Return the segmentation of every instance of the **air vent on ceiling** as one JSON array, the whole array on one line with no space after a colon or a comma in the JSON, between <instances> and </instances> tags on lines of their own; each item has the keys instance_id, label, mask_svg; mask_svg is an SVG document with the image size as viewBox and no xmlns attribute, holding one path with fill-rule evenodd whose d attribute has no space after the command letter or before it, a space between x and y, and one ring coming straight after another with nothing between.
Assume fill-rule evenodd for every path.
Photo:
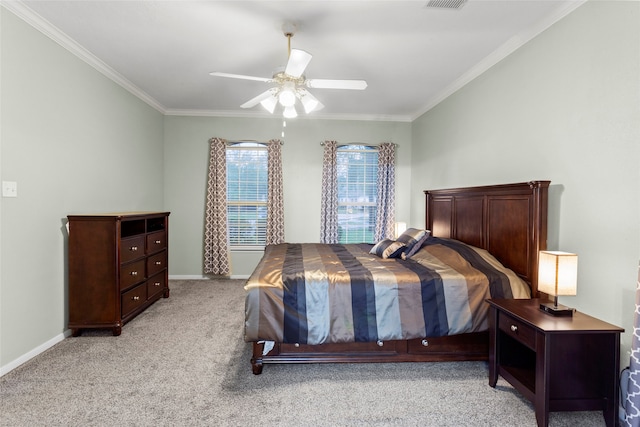
<instances>
[{"instance_id":1,"label":"air vent on ceiling","mask_svg":"<svg viewBox=\"0 0 640 427\"><path fill-rule=\"evenodd\" d=\"M453 9L459 9L464 6L467 0L431 0L424 6L427 8Z\"/></svg>"}]
</instances>

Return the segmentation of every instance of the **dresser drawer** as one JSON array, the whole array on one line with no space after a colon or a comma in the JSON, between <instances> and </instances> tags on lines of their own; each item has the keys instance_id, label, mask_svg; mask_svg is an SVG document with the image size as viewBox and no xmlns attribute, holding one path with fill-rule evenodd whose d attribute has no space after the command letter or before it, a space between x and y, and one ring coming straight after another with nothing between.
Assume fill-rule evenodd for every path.
<instances>
[{"instance_id":1,"label":"dresser drawer","mask_svg":"<svg viewBox=\"0 0 640 427\"><path fill-rule=\"evenodd\" d=\"M122 293L121 308L122 313L122 317L126 317L127 315L131 313L137 308L141 306L146 302L147 298L147 289L144 283L128 291Z\"/></svg>"},{"instance_id":2,"label":"dresser drawer","mask_svg":"<svg viewBox=\"0 0 640 427\"><path fill-rule=\"evenodd\" d=\"M145 239L144 235L131 238L123 239L122 238L120 248L120 262L128 262L145 256Z\"/></svg>"},{"instance_id":3,"label":"dresser drawer","mask_svg":"<svg viewBox=\"0 0 640 427\"><path fill-rule=\"evenodd\" d=\"M535 342L536 332L533 327L521 321L502 312L499 313L498 325L499 329L509 336L510 336L531 349L535 351Z\"/></svg>"},{"instance_id":4,"label":"dresser drawer","mask_svg":"<svg viewBox=\"0 0 640 427\"><path fill-rule=\"evenodd\" d=\"M133 263L122 265L120 271L120 289L123 290L128 288L137 283L141 282L146 278L145 273L145 259L138 261Z\"/></svg>"},{"instance_id":5,"label":"dresser drawer","mask_svg":"<svg viewBox=\"0 0 640 427\"><path fill-rule=\"evenodd\" d=\"M150 299L157 294L163 292L166 284L165 279L165 274L164 272L151 277L147 282L147 293L148 299Z\"/></svg>"},{"instance_id":6,"label":"dresser drawer","mask_svg":"<svg viewBox=\"0 0 640 427\"><path fill-rule=\"evenodd\" d=\"M166 236L166 231L160 231L154 233L148 234L146 238L146 248L147 254L152 254L164 249L167 247Z\"/></svg>"},{"instance_id":7,"label":"dresser drawer","mask_svg":"<svg viewBox=\"0 0 640 427\"><path fill-rule=\"evenodd\" d=\"M147 268L148 276L152 275L163 270L166 266L167 262L167 251L162 252L151 256L147 260Z\"/></svg>"}]
</instances>

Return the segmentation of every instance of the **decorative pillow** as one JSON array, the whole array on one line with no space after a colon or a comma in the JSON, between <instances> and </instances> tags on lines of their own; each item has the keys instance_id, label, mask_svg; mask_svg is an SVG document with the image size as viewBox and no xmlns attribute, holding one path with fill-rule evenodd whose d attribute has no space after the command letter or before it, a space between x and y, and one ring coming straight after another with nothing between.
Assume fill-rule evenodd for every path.
<instances>
[{"instance_id":1,"label":"decorative pillow","mask_svg":"<svg viewBox=\"0 0 640 427\"><path fill-rule=\"evenodd\" d=\"M408 259L419 250L424 242L430 235L430 230L419 229L413 228L409 228L398 237L397 241L402 243L405 245L405 249L401 255L402 259Z\"/></svg>"},{"instance_id":2,"label":"decorative pillow","mask_svg":"<svg viewBox=\"0 0 640 427\"><path fill-rule=\"evenodd\" d=\"M404 251L406 247L404 243L399 242L388 239L384 239L376 244L369 252L382 258L395 258L400 256Z\"/></svg>"}]
</instances>

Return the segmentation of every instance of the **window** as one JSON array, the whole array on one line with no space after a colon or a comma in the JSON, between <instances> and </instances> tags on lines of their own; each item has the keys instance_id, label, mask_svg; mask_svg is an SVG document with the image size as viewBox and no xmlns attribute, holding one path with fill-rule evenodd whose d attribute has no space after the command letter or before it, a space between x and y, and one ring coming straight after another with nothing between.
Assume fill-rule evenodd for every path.
<instances>
[{"instance_id":1,"label":"window","mask_svg":"<svg viewBox=\"0 0 640 427\"><path fill-rule=\"evenodd\" d=\"M360 145L340 146L337 151L338 211L338 243L374 243L375 236L377 184L378 152L376 148Z\"/></svg>"},{"instance_id":2,"label":"window","mask_svg":"<svg viewBox=\"0 0 640 427\"><path fill-rule=\"evenodd\" d=\"M231 143L226 150L227 180L227 216L230 247L237 249L244 247L249 248L264 247L266 240L267 204L268 176L267 171L267 148L264 144L248 142Z\"/></svg>"}]
</instances>

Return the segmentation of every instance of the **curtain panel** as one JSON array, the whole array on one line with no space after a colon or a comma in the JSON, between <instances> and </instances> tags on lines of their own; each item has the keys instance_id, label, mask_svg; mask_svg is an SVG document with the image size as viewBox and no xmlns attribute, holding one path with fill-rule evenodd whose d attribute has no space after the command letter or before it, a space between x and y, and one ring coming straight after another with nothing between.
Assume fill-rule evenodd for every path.
<instances>
[{"instance_id":1,"label":"curtain panel","mask_svg":"<svg viewBox=\"0 0 640 427\"><path fill-rule=\"evenodd\" d=\"M338 200L337 193L338 189L337 170L337 153L338 143L335 141L324 141L324 147L322 177L321 202L321 222L320 243L334 244L338 243Z\"/></svg>"},{"instance_id":2,"label":"curtain panel","mask_svg":"<svg viewBox=\"0 0 640 427\"><path fill-rule=\"evenodd\" d=\"M269 140L267 151L268 155L268 163L267 167L268 175L267 215L266 234L266 245L283 243L285 241L284 224L283 176L282 169L281 140Z\"/></svg>"},{"instance_id":3,"label":"curtain panel","mask_svg":"<svg viewBox=\"0 0 640 427\"><path fill-rule=\"evenodd\" d=\"M230 272L229 247L227 226L226 151L227 140L219 138L212 138L209 141L210 153L205 212L204 257L204 273L217 275L228 276Z\"/></svg>"},{"instance_id":4,"label":"curtain panel","mask_svg":"<svg viewBox=\"0 0 640 427\"><path fill-rule=\"evenodd\" d=\"M624 425L631 427L640 427L640 267L639 265L635 301L634 328L633 332L629 372L625 401L621 402L624 408L625 416L624 421Z\"/></svg>"},{"instance_id":5,"label":"curtain panel","mask_svg":"<svg viewBox=\"0 0 640 427\"><path fill-rule=\"evenodd\" d=\"M386 238L394 239L395 211L395 143L383 143L378 146L377 196L377 201L375 233L375 240L380 241Z\"/></svg>"}]
</instances>

